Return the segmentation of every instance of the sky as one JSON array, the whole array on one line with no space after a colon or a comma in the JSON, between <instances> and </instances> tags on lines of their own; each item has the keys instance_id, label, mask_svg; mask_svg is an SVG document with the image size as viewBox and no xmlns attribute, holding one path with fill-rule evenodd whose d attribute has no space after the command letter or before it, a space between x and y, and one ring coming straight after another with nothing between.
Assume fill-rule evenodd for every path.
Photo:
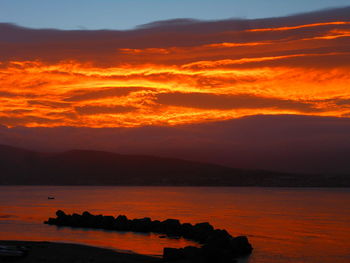
<instances>
[{"instance_id":1,"label":"sky","mask_svg":"<svg viewBox=\"0 0 350 263\"><path fill-rule=\"evenodd\" d=\"M91 5L69 8L63 3L56 7L56 2L44 1L50 9L60 14L60 22L73 26L72 16L84 26L79 30L57 30L65 25L49 25L55 16L37 1L36 16L22 1L15 11L7 10L13 20L3 15L4 23L0 23L0 143L45 150L81 148L100 149L123 153L148 154L213 162L237 167L287 170L310 171L310 163L315 171L330 170L349 171L348 165L341 160L350 152L350 74L350 7L323 10L329 4L325 1L305 1L303 8L294 0L287 13L303 12L299 14L283 16L282 9L258 8L249 2L250 10L266 10L261 19L257 13L248 19L202 20L185 19L181 17L199 18L193 13L186 14L171 7L172 1L165 1L173 13L171 16L158 9L162 5L137 6L140 13L155 15L141 20L130 18L135 24L126 27L162 19L161 15L172 20L154 22L129 30L87 30L89 21L99 28L106 27L93 19L85 20L81 9ZM218 18L225 18L228 6L216 3ZM38 27L55 29L34 29L29 26L37 18ZM185 10L195 10L194 2L190 2ZM203 11L197 12L207 19L212 18ZM3 6L9 8L9 1L2 1ZM26 18L28 22L19 22L18 17ZM325 168L325 159L331 164ZM96 6L96 15L101 6ZM134 10L126 13L134 15ZM308 9L317 10L305 13Z\"/></svg>"},{"instance_id":2,"label":"sky","mask_svg":"<svg viewBox=\"0 0 350 263\"><path fill-rule=\"evenodd\" d=\"M225 120L261 114L296 114L318 116L350 117L350 77L349 73L350 59L350 7L278 18L269 18L257 20L228 20L208 22L204 21L181 20L157 22L137 29L126 31L104 31L92 30L66 31L50 29L42 30L23 28L8 24L0 24L0 52L1 104L0 122L5 126L50 127L65 126L101 128L106 127L135 127L149 125L176 125Z\"/></svg>"},{"instance_id":3,"label":"sky","mask_svg":"<svg viewBox=\"0 0 350 263\"><path fill-rule=\"evenodd\" d=\"M142 0L63 0L59 1L49 0L0 0L0 22L14 23L25 27L38 28L79 29L117 29L121 30L130 29L136 26L159 20L164 20L182 18L187 18L207 20L216 20L232 18L244 18L249 19L282 16L298 13L313 11L321 9L345 6L350 4L350 0L289 0L285 1L277 0L270 0L266 1L256 0Z\"/></svg>"}]
</instances>

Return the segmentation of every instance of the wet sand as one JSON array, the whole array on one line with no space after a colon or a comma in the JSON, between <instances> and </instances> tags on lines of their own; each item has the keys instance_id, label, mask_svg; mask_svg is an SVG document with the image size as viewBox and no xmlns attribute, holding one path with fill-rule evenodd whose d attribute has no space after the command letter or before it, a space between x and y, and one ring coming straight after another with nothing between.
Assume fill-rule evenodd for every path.
<instances>
[{"instance_id":1,"label":"wet sand","mask_svg":"<svg viewBox=\"0 0 350 263\"><path fill-rule=\"evenodd\" d=\"M112 250L82 245L62 243L46 242L16 241L0 241L0 245L18 246L25 247L28 251L24 257L16 259L6 258L0 258L0 262L38 263L42 262L51 263L64 263L68 262L75 263L113 263L117 262L122 263L138 263L161 262L161 259L137 254L120 253Z\"/></svg>"}]
</instances>

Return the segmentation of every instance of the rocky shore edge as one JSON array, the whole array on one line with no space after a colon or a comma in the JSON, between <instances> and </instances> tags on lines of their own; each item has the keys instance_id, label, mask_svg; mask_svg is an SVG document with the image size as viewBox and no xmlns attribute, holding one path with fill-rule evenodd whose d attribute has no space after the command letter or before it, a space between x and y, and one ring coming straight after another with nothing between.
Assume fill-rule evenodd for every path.
<instances>
[{"instance_id":1,"label":"rocky shore edge","mask_svg":"<svg viewBox=\"0 0 350 263\"><path fill-rule=\"evenodd\" d=\"M161 259L144 255L123 253L108 249L85 245L65 243L41 241L28 241L0 240L0 246L6 253L0 253L0 262L36 263L44 262L47 263L110 263L114 262L125 263L144 263L161 262ZM7 253L11 250L13 253ZM16 256L15 250L18 252Z\"/></svg>"},{"instance_id":2,"label":"rocky shore edge","mask_svg":"<svg viewBox=\"0 0 350 263\"><path fill-rule=\"evenodd\" d=\"M86 211L81 214L74 213L68 214L61 210L56 211L56 218L50 218L44 222L46 224L60 226L80 227L85 228L95 228L118 231L147 232L159 233L171 237L181 237L198 242L200 247L189 246L182 248L164 248L163 253L163 262L186 260L189 262L235 262L235 258L246 256L251 254L253 249L246 236L242 236L232 237L226 230L220 229L216 229L208 222L194 224L188 223L182 223L177 219L167 219L163 221L156 220L152 220L148 217L137 219L129 219L124 215L120 215L116 217L100 215L94 215Z\"/></svg>"}]
</instances>

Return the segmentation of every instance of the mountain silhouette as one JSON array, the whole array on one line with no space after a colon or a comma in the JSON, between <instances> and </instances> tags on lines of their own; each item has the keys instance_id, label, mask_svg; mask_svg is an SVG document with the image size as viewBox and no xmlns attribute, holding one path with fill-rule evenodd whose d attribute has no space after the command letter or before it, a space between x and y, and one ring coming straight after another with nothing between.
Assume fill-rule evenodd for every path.
<instances>
[{"instance_id":1,"label":"mountain silhouette","mask_svg":"<svg viewBox=\"0 0 350 263\"><path fill-rule=\"evenodd\" d=\"M82 150L73 150L55 153L42 153L4 145L0 145L0 185L7 185L164 185L187 186L350 186L349 176L331 176L311 174L293 174L259 170L252 170L236 169L214 164L189 161L179 159L137 155L125 155L102 151Z\"/></svg>"}]
</instances>

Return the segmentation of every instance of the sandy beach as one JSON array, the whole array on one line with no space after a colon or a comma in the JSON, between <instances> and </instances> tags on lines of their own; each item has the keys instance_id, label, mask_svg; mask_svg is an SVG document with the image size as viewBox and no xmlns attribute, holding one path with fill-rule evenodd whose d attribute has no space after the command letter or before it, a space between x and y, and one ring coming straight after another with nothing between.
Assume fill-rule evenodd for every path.
<instances>
[{"instance_id":1,"label":"sandy beach","mask_svg":"<svg viewBox=\"0 0 350 263\"><path fill-rule=\"evenodd\" d=\"M11 262L36 263L40 262L53 263L64 263L68 262L75 263L86 263L90 262L107 263L113 262L128 263L137 263L160 262L161 260L153 257L136 254L121 253L112 250L82 245L63 243L46 242L44 241L40 242L22 241L0 241L0 246L16 246L25 247L28 251L26 256L17 259L5 258L0 258L0 262Z\"/></svg>"}]
</instances>

